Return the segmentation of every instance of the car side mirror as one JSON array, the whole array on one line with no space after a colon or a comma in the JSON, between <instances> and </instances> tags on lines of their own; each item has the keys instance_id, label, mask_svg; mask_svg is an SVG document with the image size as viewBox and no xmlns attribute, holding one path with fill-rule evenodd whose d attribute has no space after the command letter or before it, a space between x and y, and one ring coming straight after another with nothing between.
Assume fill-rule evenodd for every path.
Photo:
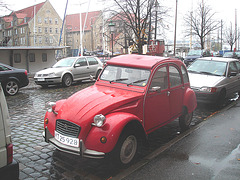
<instances>
[{"instance_id":1,"label":"car side mirror","mask_svg":"<svg viewBox=\"0 0 240 180\"><path fill-rule=\"evenodd\" d=\"M150 90L150 92L161 92L161 87L159 86L154 86L156 87L152 87Z\"/></svg>"},{"instance_id":2,"label":"car side mirror","mask_svg":"<svg viewBox=\"0 0 240 180\"><path fill-rule=\"evenodd\" d=\"M75 67L80 67L80 64L75 64L74 67L77 68Z\"/></svg>"}]
</instances>

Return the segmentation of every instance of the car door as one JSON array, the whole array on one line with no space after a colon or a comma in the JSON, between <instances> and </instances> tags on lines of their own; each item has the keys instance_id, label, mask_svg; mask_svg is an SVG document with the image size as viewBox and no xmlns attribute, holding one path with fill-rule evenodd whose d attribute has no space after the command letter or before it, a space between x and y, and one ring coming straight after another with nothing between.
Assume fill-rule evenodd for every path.
<instances>
[{"instance_id":1,"label":"car door","mask_svg":"<svg viewBox=\"0 0 240 180\"><path fill-rule=\"evenodd\" d=\"M169 87L170 85L168 93L169 97L170 105L171 119L174 119L180 115L182 111L183 100L184 94L184 84L181 75L180 70L177 65L171 64L169 66L169 83L170 81Z\"/></svg>"},{"instance_id":2,"label":"car door","mask_svg":"<svg viewBox=\"0 0 240 180\"><path fill-rule=\"evenodd\" d=\"M96 74L98 69L99 65L98 61L93 57L87 57L87 59L89 66L89 70L90 76L91 74L94 78Z\"/></svg>"},{"instance_id":3,"label":"car door","mask_svg":"<svg viewBox=\"0 0 240 180\"><path fill-rule=\"evenodd\" d=\"M149 133L155 129L163 125L169 120L170 116L169 93L168 84L168 77L167 64L157 68L151 80L150 85L147 92L145 97L144 112L144 125L147 132Z\"/></svg>"},{"instance_id":4,"label":"car door","mask_svg":"<svg viewBox=\"0 0 240 180\"><path fill-rule=\"evenodd\" d=\"M85 57L80 57L82 58L77 59L74 65L73 71L71 72L73 72L74 80L86 79L89 78L90 74L90 70L88 64L88 63Z\"/></svg>"},{"instance_id":5,"label":"car door","mask_svg":"<svg viewBox=\"0 0 240 180\"><path fill-rule=\"evenodd\" d=\"M227 96L228 96L236 92L238 92L239 88L239 77L240 79L238 69L236 64L237 63L233 61L229 63L228 72L227 80L226 84L227 88ZM233 76L229 75L234 72L238 74L235 75Z\"/></svg>"}]
</instances>

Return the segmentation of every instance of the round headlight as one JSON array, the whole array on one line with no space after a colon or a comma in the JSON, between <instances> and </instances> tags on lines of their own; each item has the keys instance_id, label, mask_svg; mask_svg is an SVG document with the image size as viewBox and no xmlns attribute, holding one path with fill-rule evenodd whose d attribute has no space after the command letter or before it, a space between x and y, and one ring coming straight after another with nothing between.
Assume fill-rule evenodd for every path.
<instances>
[{"instance_id":1,"label":"round headlight","mask_svg":"<svg viewBox=\"0 0 240 180\"><path fill-rule=\"evenodd\" d=\"M106 119L104 115L100 114L98 116L97 114L94 118L94 122L93 125L99 127L100 127L104 124L105 120Z\"/></svg>"}]
</instances>

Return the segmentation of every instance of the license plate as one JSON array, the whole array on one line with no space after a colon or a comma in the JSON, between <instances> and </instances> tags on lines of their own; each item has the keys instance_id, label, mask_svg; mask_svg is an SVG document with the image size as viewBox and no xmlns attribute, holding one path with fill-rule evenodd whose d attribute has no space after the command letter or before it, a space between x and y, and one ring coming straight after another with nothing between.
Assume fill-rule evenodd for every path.
<instances>
[{"instance_id":1,"label":"license plate","mask_svg":"<svg viewBox=\"0 0 240 180\"><path fill-rule=\"evenodd\" d=\"M63 135L55 131L55 139L63 144L75 147L79 147L79 140L78 138L74 138L66 136Z\"/></svg>"},{"instance_id":2,"label":"license plate","mask_svg":"<svg viewBox=\"0 0 240 180\"><path fill-rule=\"evenodd\" d=\"M45 79L43 78L39 78L36 80L41 81L45 81Z\"/></svg>"}]
</instances>

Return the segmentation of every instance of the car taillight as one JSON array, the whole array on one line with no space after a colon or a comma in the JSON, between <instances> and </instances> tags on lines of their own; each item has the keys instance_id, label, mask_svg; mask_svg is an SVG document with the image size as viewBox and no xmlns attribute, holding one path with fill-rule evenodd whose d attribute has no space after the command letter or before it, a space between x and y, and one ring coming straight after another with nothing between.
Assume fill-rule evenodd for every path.
<instances>
[{"instance_id":1,"label":"car taillight","mask_svg":"<svg viewBox=\"0 0 240 180\"><path fill-rule=\"evenodd\" d=\"M8 146L7 144L7 162L8 164L12 163L13 159L13 144L9 144Z\"/></svg>"},{"instance_id":2,"label":"car taillight","mask_svg":"<svg viewBox=\"0 0 240 180\"><path fill-rule=\"evenodd\" d=\"M25 70L25 74L27 77L28 73L27 70Z\"/></svg>"}]
</instances>

